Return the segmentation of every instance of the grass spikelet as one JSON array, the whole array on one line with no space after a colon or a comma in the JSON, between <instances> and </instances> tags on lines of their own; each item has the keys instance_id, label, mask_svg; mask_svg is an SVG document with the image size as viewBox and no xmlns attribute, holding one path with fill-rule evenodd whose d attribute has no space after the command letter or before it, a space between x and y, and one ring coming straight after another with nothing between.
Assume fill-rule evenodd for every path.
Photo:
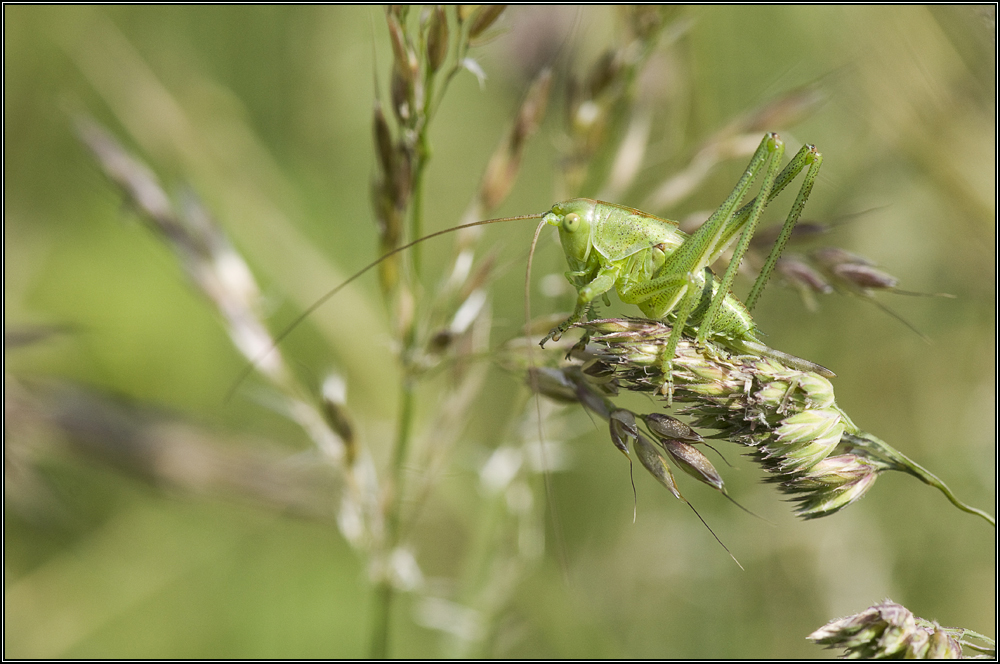
<instances>
[{"instance_id":1,"label":"grass spikelet","mask_svg":"<svg viewBox=\"0 0 1000 664\"><path fill-rule=\"evenodd\" d=\"M888 599L859 613L832 621L806 637L817 644L832 649L844 648L844 659L963 659L963 645L976 655L986 658L996 658L995 642L987 637L965 629L942 627L935 622L916 617L906 608Z\"/></svg>"}]
</instances>

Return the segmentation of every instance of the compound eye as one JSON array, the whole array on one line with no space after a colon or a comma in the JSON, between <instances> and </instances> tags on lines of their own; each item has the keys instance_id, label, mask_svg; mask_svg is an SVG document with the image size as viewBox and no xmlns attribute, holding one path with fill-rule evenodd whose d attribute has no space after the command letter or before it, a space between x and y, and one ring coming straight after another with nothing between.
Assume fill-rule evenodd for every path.
<instances>
[{"instance_id":1,"label":"compound eye","mask_svg":"<svg viewBox=\"0 0 1000 664\"><path fill-rule=\"evenodd\" d=\"M569 232L574 232L580 227L581 219L579 215L575 213L570 213L565 216L563 222L564 228Z\"/></svg>"}]
</instances>

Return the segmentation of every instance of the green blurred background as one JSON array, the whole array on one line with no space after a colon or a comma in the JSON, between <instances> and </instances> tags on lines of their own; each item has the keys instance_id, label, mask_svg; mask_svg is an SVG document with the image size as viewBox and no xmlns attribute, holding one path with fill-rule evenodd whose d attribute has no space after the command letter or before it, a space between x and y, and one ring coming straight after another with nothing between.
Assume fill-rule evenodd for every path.
<instances>
[{"instance_id":1,"label":"green blurred background","mask_svg":"<svg viewBox=\"0 0 1000 664\"><path fill-rule=\"evenodd\" d=\"M191 287L168 249L135 221L72 133L72 116L93 115L154 168L172 193L188 185L201 196L264 284L278 330L319 295L374 257L376 241L369 208L373 68L384 83L391 57L380 10L330 7L94 8L5 6L4 313L7 331L56 325L59 335L5 352L7 386L47 391L72 383L130 409L151 410L214 438L294 460L311 454L302 432L250 398L223 399L242 363L210 305ZM823 297L817 314L806 311L791 288L770 287L755 316L770 345L833 368L839 405L857 422L939 475L967 502L995 513L995 81L995 8L704 7L686 10L687 31L669 50L678 78L665 83L674 97L662 136L663 160L642 176L650 184L682 166L702 140L741 114L797 86L819 83L828 102L782 135L791 150L815 142L826 160L805 216L828 221L871 209L838 227L830 242L870 257L914 291L954 293L957 299L879 297L934 341L930 345L869 303L853 298ZM579 411L572 468L553 477L566 571L551 551L522 577L476 654L511 657L813 657L822 652L803 638L827 621L889 597L926 618L995 636L995 531L910 477L884 476L861 503L828 519L800 523L756 470L725 448L736 468L722 470L731 494L777 526L748 517L705 488L681 479L681 487L747 569L741 572L685 507L637 470L638 520L634 525L627 464ZM371 597L364 561L343 541L330 519L288 514L232 497L200 494L122 471L38 426L23 426L8 412L5 434L5 657L363 657L367 651ZM582 72L615 36L611 10L514 8L500 21L505 33L474 53L489 76L483 90L471 75L457 78L433 127L426 216L429 231L456 224L541 55L570 44L555 67ZM318 375L335 366L348 377L349 401L365 443L380 462L390 446L397 381L375 278L327 306L285 345L288 358ZM496 444L486 434L520 386L498 370L472 416L474 425L412 535L417 559L431 584L461 570L483 516L476 492L476 455ZM552 205L562 79L558 76L548 119L527 153L520 181L500 214L538 213ZM512 266L493 291L500 342L515 332L521 313L521 269L531 235L527 226L487 230ZM454 654L441 632L416 625L417 600L398 602L391 653L405 658ZM674 217L717 206L746 163L720 166ZM539 272L562 272L557 245L542 246ZM534 311L555 311L567 304L538 295Z\"/></svg>"}]
</instances>

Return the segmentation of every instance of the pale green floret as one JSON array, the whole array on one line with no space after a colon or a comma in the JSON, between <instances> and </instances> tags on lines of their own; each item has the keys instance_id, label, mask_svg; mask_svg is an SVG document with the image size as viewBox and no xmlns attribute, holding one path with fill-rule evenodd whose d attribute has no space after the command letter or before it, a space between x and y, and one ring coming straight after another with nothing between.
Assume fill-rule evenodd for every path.
<instances>
[{"instance_id":1,"label":"pale green floret","mask_svg":"<svg viewBox=\"0 0 1000 664\"><path fill-rule=\"evenodd\" d=\"M718 367L702 362L698 362L683 364L679 360L675 360L675 363L691 371L696 377L708 380L711 382L701 385L690 385L689 388L696 391L703 391L707 394L717 393L720 395L725 393L729 390L722 383L728 379L727 373Z\"/></svg>"},{"instance_id":2,"label":"pale green floret","mask_svg":"<svg viewBox=\"0 0 1000 664\"><path fill-rule=\"evenodd\" d=\"M786 446L813 441L825 437L837 428L841 423L841 417L839 412L832 409L814 410L810 409L800 412L785 419L776 430L776 441ZM838 434L843 432L842 427L838 430Z\"/></svg>"},{"instance_id":3,"label":"pale green floret","mask_svg":"<svg viewBox=\"0 0 1000 664\"><path fill-rule=\"evenodd\" d=\"M840 442L844 429L843 423L837 423L833 428L822 436L804 442L797 446L791 446L784 451L782 458L777 465L782 473L795 473L807 470L828 456Z\"/></svg>"},{"instance_id":4,"label":"pale green floret","mask_svg":"<svg viewBox=\"0 0 1000 664\"><path fill-rule=\"evenodd\" d=\"M759 393L759 398L764 402L781 404L781 410L788 410L791 405L816 409L822 409L834 405L835 400L832 385L829 380L816 374L802 371L786 372L774 372L775 380L766 385ZM770 362L771 367L776 363Z\"/></svg>"},{"instance_id":5,"label":"pale green floret","mask_svg":"<svg viewBox=\"0 0 1000 664\"><path fill-rule=\"evenodd\" d=\"M832 457L828 457L817 463L806 474L786 483L789 488L800 491L812 490L824 487L837 487L853 483L868 476L877 474L878 470L876 466L864 458L849 454Z\"/></svg>"},{"instance_id":6,"label":"pale green floret","mask_svg":"<svg viewBox=\"0 0 1000 664\"><path fill-rule=\"evenodd\" d=\"M826 408L835 405L835 397L832 383L826 378L813 373L803 372L799 372L797 379L797 386L803 391L808 406L814 408Z\"/></svg>"},{"instance_id":7,"label":"pale green floret","mask_svg":"<svg viewBox=\"0 0 1000 664\"><path fill-rule=\"evenodd\" d=\"M759 397L763 403L783 403L789 395L790 392L795 386L784 381L778 380L769 384L759 392Z\"/></svg>"},{"instance_id":8,"label":"pale green floret","mask_svg":"<svg viewBox=\"0 0 1000 664\"><path fill-rule=\"evenodd\" d=\"M819 490L814 490L810 495L796 499L799 503L796 509L796 514L801 517L807 519L817 518L835 513L860 499L873 484L877 477L877 473L872 473L851 482L837 486L824 487Z\"/></svg>"}]
</instances>

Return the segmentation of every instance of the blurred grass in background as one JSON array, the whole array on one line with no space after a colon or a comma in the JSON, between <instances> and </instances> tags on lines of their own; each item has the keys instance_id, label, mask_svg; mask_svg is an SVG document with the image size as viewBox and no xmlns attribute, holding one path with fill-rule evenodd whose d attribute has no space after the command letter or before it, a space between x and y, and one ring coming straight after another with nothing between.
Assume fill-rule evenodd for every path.
<instances>
[{"instance_id":1,"label":"blurred grass in background","mask_svg":"<svg viewBox=\"0 0 1000 664\"><path fill-rule=\"evenodd\" d=\"M273 306L273 330L279 330L318 296L376 256L369 201L374 52L381 77L391 59L380 11L336 8L43 8L6 6L5 10L5 330L54 334L37 343L6 349L7 389L63 390L68 383L115 395L123 412L178 421L185 437L210 436L229 450L254 449L289 467L310 456L310 444L294 426L254 402L252 389L227 404L223 397L243 365L209 305L192 289L167 249L137 223L73 135L71 117L86 112L105 124L158 172L170 191L195 190L255 270ZM653 135L663 156L640 179L651 187L684 165L702 141L738 116L796 87L817 84L828 101L782 135L791 150L815 142L826 162L804 216L830 222L867 210L838 227L830 242L873 258L909 290L954 293L958 299L879 297L934 341L931 345L861 299L825 297L814 315L775 280L754 315L770 345L833 368L839 405L858 423L938 474L970 505L995 507L995 12L993 8L706 7L687 10L688 29L662 56L664 97ZM732 496L778 525L773 529L691 482L681 487L747 569L741 573L686 508L637 472L638 521L633 525L627 464L578 411L571 469L553 476L569 586L552 551L519 585L472 653L511 657L805 657L819 654L803 637L827 621L889 597L924 617L995 636L995 533L910 477L887 477L858 505L828 519L803 524L725 443L721 449L738 468L722 470ZM371 597L366 568L332 526L331 509L280 512L185 485L143 480L125 460L72 445L8 412L5 433L5 657L357 657L366 655ZM514 8L499 23L506 31L476 54L488 78L482 91L472 75L457 78L432 129L425 217L428 232L457 223L532 74L561 48L549 120L528 149L522 176L500 214L543 212L554 202L552 168L560 138L561 67L581 73L615 36L610 11ZM384 462L392 435L397 379L375 278L328 304L285 344L286 356L317 377L336 366L348 379L348 403L377 462ZM510 417L518 382L497 370L477 404L472 427L411 535L417 558L430 584L469 575L485 519L477 492L477 469ZM521 272L531 234L527 224L488 229L512 267L493 289L497 343L515 334L523 316ZM417 601L397 605L392 655L430 657L457 652L439 631L416 626ZM716 169L696 195L666 215L677 218L718 205L746 164L741 158ZM558 246L544 242L538 274L565 270ZM568 304L535 292L534 312L557 312ZM425 247L427 266L450 243Z\"/></svg>"}]
</instances>

